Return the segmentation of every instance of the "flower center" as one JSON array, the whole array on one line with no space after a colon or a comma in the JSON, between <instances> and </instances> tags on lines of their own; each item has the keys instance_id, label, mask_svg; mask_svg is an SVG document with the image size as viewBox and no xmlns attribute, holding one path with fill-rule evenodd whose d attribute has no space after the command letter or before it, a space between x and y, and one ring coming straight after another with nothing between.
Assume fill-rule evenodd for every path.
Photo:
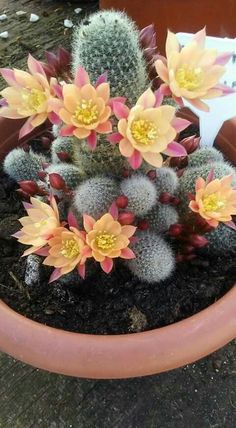
<instances>
[{"instance_id":1,"label":"flower center","mask_svg":"<svg viewBox=\"0 0 236 428\"><path fill-rule=\"evenodd\" d=\"M158 131L155 125L152 121L141 119L139 120L133 121L131 125L131 132L133 137L138 144L148 145L153 143L157 137L158 135Z\"/></svg>"},{"instance_id":2,"label":"flower center","mask_svg":"<svg viewBox=\"0 0 236 428\"><path fill-rule=\"evenodd\" d=\"M204 198L203 197L203 202L204 210L207 212L216 212L224 208L225 208L225 201L224 201L221 199L219 197L216 193L214 193L210 195Z\"/></svg>"},{"instance_id":3,"label":"flower center","mask_svg":"<svg viewBox=\"0 0 236 428\"><path fill-rule=\"evenodd\" d=\"M31 111L36 112L39 107L45 102L47 98L44 92L37 89L32 89L30 90L23 90L22 93L22 98L24 106L26 109Z\"/></svg>"},{"instance_id":4,"label":"flower center","mask_svg":"<svg viewBox=\"0 0 236 428\"><path fill-rule=\"evenodd\" d=\"M97 106L92 99L86 100L82 99L77 105L73 118L76 119L79 124L84 125L90 125L96 122L97 122L99 115L98 107Z\"/></svg>"},{"instance_id":5,"label":"flower center","mask_svg":"<svg viewBox=\"0 0 236 428\"><path fill-rule=\"evenodd\" d=\"M102 250L108 250L114 248L115 243L116 239L116 236L108 233L107 234L105 230L104 232L100 232L97 236L95 241L98 248Z\"/></svg>"},{"instance_id":6,"label":"flower center","mask_svg":"<svg viewBox=\"0 0 236 428\"><path fill-rule=\"evenodd\" d=\"M177 70L175 78L180 88L182 88L186 89L190 91L194 91L196 89L201 85L203 78L203 73L201 68L199 67L194 68L187 65L183 65L183 67L181 67Z\"/></svg>"},{"instance_id":7,"label":"flower center","mask_svg":"<svg viewBox=\"0 0 236 428\"><path fill-rule=\"evenodd\" d=\"M67 239L62 241L61 253L65 258L70 259L71 259L79 255L80 251L79 245L77 241L73 239Z\"/></svg>"}]
</instances>

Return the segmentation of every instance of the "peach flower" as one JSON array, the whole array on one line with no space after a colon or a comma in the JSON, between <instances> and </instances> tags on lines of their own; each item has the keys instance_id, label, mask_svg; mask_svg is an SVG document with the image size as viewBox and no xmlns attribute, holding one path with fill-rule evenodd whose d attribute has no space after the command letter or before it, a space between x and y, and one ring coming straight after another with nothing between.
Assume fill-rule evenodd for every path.
<instances>
[{"instance_id":1,"label":"peach flower","mask_svg":"<svg viewBox=\"0 0 236 428\"><path fill-rule=\"evenodd\" d=\"M48 81L41 63L29 55L28 58L28 66L29 72L16 69L13 70L4 68L0 69L0 71L3 77L10 86L2 90L1 94L4 98L3 106L0 110L0 116L12 119L29 118L28 119L20 130L20 138L24 137L27 134L34 128L46 121L53 113L49 113L52 111L49 105L49 101L55 94L54 86L59 86L56 79L52 78Z\"/></svg>"},{"instance_id":2,"label":"peach flower","mask_svg":"<svg viewBox=\"0 0 236 428\"><path fill-rule=\"evenodd\" d=\"M207 180L206 181L202 178L197 178L195 188L196 192L195 199L190 202L189 206L192 211L197 213L206 220L209 225L215 228L222 222L235 229L234 223L232 221L232 215L236 215L236 190L232 186L233 176L229 175L222 178L223 179Z\"/></svg>"},{"instance_id":3,"label":"peach flower","mask_svg":"<svg viewBox=\"0 0 236 428\"><path fill-rule=\"evenodd\" d=\"M119 120L118 125L118 133L115 133L107 138L112 144L119 143L119 147L121 154L127 158L131 166L135 169L139 168L144 159L149 164L156 167L161 167L163 160L161 153L171 156L186 156L186 151L183 146L174 141L177 133L186 128L190 123L183 119L175 118L175 108L168 105L161 105L163 97L159 90L154 93L151 89L147 89L138 100L135 106L130 109L122 103L114 102L113 107L114 113Z\"/></svg>"},{"instance_id":4,"label":"peach flower","mask_svg":"<svg viewBox=\"0 0 236 428\"><path fill-rule=\"evenodd\" d=\"M100 262L101 267L106 273L110 272L113 266L113 259L120 257L126 259L131 259L136 256L128 246L130 243L130 239L133 235L135 233L136 227L131 225L123 226L116 220L113 217L110 213L106 213L97 221L88 215L84 215L84 227L87 233L86 241L91 250L91 255L96 261Z\"/></svg>"},{"instance_id":5,"label":"peach flower","mask_svg":"<svg viewBox=\"0 0 236 428\"><path fill-rule=\"evenodd\" d=\"M88 247L85 241L85 233L81 232L75 227L70 227L70 231L64 227L60 227L54 230L53 236L48 242L49 247L48 251L48 255L45 259L43 263L48 266L52 266L56 268L52 274L49 283L57 279L61 276L70 272L76 268L82 277L84 277L85 271L85 264L87 257L87 253Z\"/></svg>"},{"instance_id":6,"label":"peach flower","mask_svg":"<svg viewBox=\"0 0 236 428\"><path fill-rule=\"evenodd\" d=\"M54 100L51 104L54 111L66 125L61 130L61 136L69 136L73 135L80 139L87 139L89 145L92 149L96 148L96 133L105 134L110 133L112 129L112 125L109 120L112 111L109 104L110 98L110 89L109 85L106 81L106 75L101 75L94 87L91 83L87 73L81 66L76 73L75 79L73 84L64 84L62 91L62 100Z\"/></svg>"},{"instance_id":7,"label":"peach flower","mask_svg":"<svg viewBox=\"0 0 236 428\"><path fill-rule=\"evenodd\" d=\"M30 198L31 203L24 203L28 216L23 217L19 219L20 222L23 227L20 231L13 235L13 236L17 238L20 243L28 245L32 246L22 254L24 256L35 253L47 244L55 229L59 227L60 225L59 215L57 205L54 197L51 197L49 205L33 197Z\"/></svg>"},{"instance_id":8,"label":"peach flower","mask_svg":"<svg viewBox=\"0 0 236 428\"><path fill-rule=\"evenodd\" d=\"M161 87L167 96L172 94L178 104L182 104L182 99L186 100L195 107L205 111L209 110L208 106L201 100L215 98L223 95L232 91L232 89L218 83L226 70L224 66L230 59L233 54L227 53L218 54L217 49L208 49L204 48L206 36L205 28L195 34L191 42L182 48L179 43L175 34L169 31L166 42L166 53L167 59L161 56L156 60L155 64L156 70L161 79L165 82Z\"/></svg>"}]
</instances>

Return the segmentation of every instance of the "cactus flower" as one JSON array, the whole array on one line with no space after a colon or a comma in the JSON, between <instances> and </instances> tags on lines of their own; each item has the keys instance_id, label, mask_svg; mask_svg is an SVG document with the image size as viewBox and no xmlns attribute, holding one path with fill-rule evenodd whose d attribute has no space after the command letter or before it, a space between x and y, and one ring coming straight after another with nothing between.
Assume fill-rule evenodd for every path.
<instances>
[{"instance_id":1,"label":"cactus flower","mask_svg":"<svg viewBox=\"0 0 236 428\"><path fill-rule=\"evenodd\" d=\"M88 215L84 215L84 227L87 233L86 241L91 250L91 255L96 261L100 262L101 267L106 273L110 272L113 266L113 259L120 257L126 259L136 258L134 252L127 246L131 243L130 239L133 235L135 233L136 227L129 225L122 226L110 213L106 213L97 221Z\"/></svg>"},{"instance_id":2,"label":"cactus flower","mask_svg":"<svg viewBox=\"0 0 236 428\"><path fill-rule=\"evenodd\" d=\"M59 227L60 225L59 215L57 205L54 197L50 197L50 205L47 204L31 196L30 201L32 203L24 203L26 210L28 215L19 219L19 221L23 227L22 227L20 231L13 235L13 236L17 238L20 243L28 245L32 246L22 254L24 256L35 253L47 244L55 229Z\"/></svg>"},{"instance_id":3,"label":"cactus flower","mask_svg":"<svg viewBox=\"0 0 236 428\"><path fill-rule=\"evenodd\" d=\"M162 97L160 91L155 92L148 88L138 100L135 106L130 109L123 104L118 102L113 102L113 107L114 113L119 120L118 125L118 131L107 138L113 144L119 143L119 147L121 154L127 158L133 169L139 168L143 160L149 164L156 167L161 167L163 160L161 153L171 156L186 156L186 151L184 147L174 141L177 133L186 128L191 123L186 120L175 117L175 108L168 105L161 105Z\"/></svg>"},{"instance_id":4,"label":"cactus flower","mask_svg":"<svg viewBox=\"0 0 236 428\"><path fill-rule=\"evenodd\" d=\"M224 66L230 59L233 54L227 53L218 54L217 49L208 49L204 48L206 35L205 28L194 35L193 39L189 44L182 48L179 43L175 34L169 31L166 42L166 53L167 59L161 56L156 60L155 65L158 75L165 82L160 88L168 95L172 94L178 104L183 105L183 99L186 100L195 107L205 111L209 110L208 106L202 100L209 99L218 97L230 92L230 88L219 84L219 81L224 74L226 70Z\"/></svg>"},{"instance_id":5,"label":"cactus flower","mask_svg":"<svg viewBox=\"0 0 236 428\"><path fill-rule=\"evenodd\" d=\"M43 263L44 265L56 267L51 276L49 283L57 279L61 276L68 273L77 268L80 275L84 278L85 270L85 264L87 257L87 253L88 247L85 241L85 233L81 232L76 228L71 226L69 231L66 227L60 227L54 230L53 236L48 242L49 247L48 251L48 255L45 259Z\"/></svg>"},{"instance_id":6,"label":"cactus flower","mask_svg":"<svg viewBox=\"0 0 236 428\"><path fill-rule=\"evenodd\" d=\"M57 84L57 80L55 78L51 78L49 83L41 63L29 55L28 58L28 66L29 72L16 69L13 70L4 68L0 69L2 76L10 86L0 91L7 105L0 108L0 116L3 117L13 119L28 118L20 131L20 138L24 137L36 127L42 124L48 117L50 120L51 111L52 111L49 105L49 101L55 94L54 88Z\"/></svg>"},{"instance_id":7,"label":"cactus flower","mask_svg":"<svg viewBox=\"0 0 236 428\"><path fill-rule=\"evenodd\" d=\"M109 85L106 81L106 76L104 75L99 78L95 87L91 83L87 73L81 66L77 71L74 82L73 84L64 84L63 87L61 100L53 100L51 104L56 114L58 114L65 125L61 130L61 136L69 136L73 135L80 139L86 139L91 149L95 149L96 147L97 133L104 134L110 133L112 129L112 125L109 120L112 111L109 104L110 98L110 89Z\"/></svg>"},{"instance_id":8,"label":"cactus flower","mask_svg":"<svg viewBox=\"0 0 236 428\"><path fill-rule=\"evenodd\" d=\"M196 180L195 191L196 189L195 199L191 200L189 206L192 211L199 214L210 226L215 228L222 222L235 229L234 223L232 221L232 216L236 214L236 190L232 186L233 177L231 174L220 179L210 180L209 179L205 180L201 177Z\"/></svg>"}]
</instances>

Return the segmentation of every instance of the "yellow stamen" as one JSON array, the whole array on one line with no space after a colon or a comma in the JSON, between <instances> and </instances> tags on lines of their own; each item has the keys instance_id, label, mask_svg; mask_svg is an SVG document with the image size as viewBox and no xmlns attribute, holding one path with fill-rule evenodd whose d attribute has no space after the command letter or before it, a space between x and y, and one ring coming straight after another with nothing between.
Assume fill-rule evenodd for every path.
<instances>
[{"instance_id":1,"label":"yellow stamen","mask_svg":"<svg viewBox=\"0 0 236 428\"><path fill-rule=\"evenodd\" d=\"M76 119L79 124L84 125L90 125L96 122L97 122L99 115L98 107L97 106L92 99L88 99L90 100L81 100L78 104L73 117Z\"/></svg>"},{"instance_id":2,"label":"yellow stamen","mask_svg":"<svg viewBox=\"0 0 236 428\"><path fill-rule=\"evenodd\" d=\"M62 241L61 253L65 258L70 259L71 259L79 255L80 251L79 245L77 241L73 239L67 239Z\"/></svg>"},{"instance_id":3,"label":"yellow stamen","mask_svg":"<svg viewBox=\"0 0 236 428\"><path fill-rule=\"evenodd\" d=\"M33 89L29 90L23 90L22 93L22 98L23 104L25 109L30 111L33 112L37 112L37 109L45 102L47 98L44 92L37 89Z\"/></svg>"},{"instance_id":4,"label":"yellow stamen","mask_svg":"<svg viewBox=\"0 0 236 428\"><path fill-rule=\"evenodd\" d=\"M180 88L183 88L189 90L189 91L193 91L199 87L200 87L203 81L203 73L201 68L199 67L193 68L188 66L188 65L184 65L178 69L175 76L177 82Z\"/></svg>"},{"instance_id":5,"label":"yellow stamen","mask_svg":"<svg viewBox=\"0 0 236 428\"><path fill-rule=\"evenodd\" d=\"M139 120L134 121L131 125L131 132L133 137L138 144L142 144L147 145L154 143L158 135L158 131L155 125L152 121L141 119Z\"/></svg>"},{"instance_id":6,"label":"yellow stamen","mask_svg":"<svg viewBox=\"0 0 236 428\"><path fill-rule=\"evenodd\" d=\"M216 212L219 210L220 210L226 206L224 205L226 205L224 200L220 199L219 195L216 193L214 193L204 198L203 201L204 210L207 212Z\"/></svg>"},{"instance_id":7,"label":"yellow stamen","mask_svg":"<svg viewBox=\"0 0 236 428\"><path fill-rule=\"evenodd\" d=\"M108 233L105 232L107 231L103 231L98 234L95 241L98 248L104 250L106 250L114 248L115 243L116 239L116 236Z\"/></svg>"}]
</instances>

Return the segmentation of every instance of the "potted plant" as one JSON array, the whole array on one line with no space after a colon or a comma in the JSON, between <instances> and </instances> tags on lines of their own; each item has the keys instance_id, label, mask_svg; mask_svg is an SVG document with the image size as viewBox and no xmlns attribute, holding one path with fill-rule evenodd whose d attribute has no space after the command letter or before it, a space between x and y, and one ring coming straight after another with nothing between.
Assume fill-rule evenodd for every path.
<instances>
[{"instance_id":1,"label":"potted plant","mask_svg":"<svg viewBox=\"0 0 236 428\"><path fill-rule=\"evenodd\" d=\"M215 149L207 150L197 148L199 140L193 135L173 141L191 122L176 116L170 94L179 103L187 96L186 85L197 84L193 69L193 80L179 76L177 92L171 90L170 77L163 58L157 59L155 66L164 82L156 92L151 89L137 30L127 17L116 12L93 14L75 33L73 60L73 75L63 70L65 83L59 84L61 71L55 56L48 56L50 64L42 64L29 55L28 62L29 74L3 68L2 75L10 86L2 91L5 106L0 110L3 127L7 117L27 119L20 131L29 146L26 151L9 145L9 152L4 161L4 170L19 183L26 213L20 220L22 227L14 235L20 243L28 246L25 251L27 271L36 259L36 276L40 265L44 265L44 277L34 282L32 269L26 282L33 281L22 306L9 287L1 294L3 299L0 303L0 349L25 362L46 370L80 377L99 378L122 378L152 374L172 369L196 360L223 346L236 336L236 320L234 300L236 292L233 282L222 288L223 296L214 302L219 295L212 294L209 306L197 313L195 309L182 315L175 314L177 321L166 314L165 327L148 329L146 316L135 306L131 307L133 324L115 330L117 334L109 334L103 323L113 316L115 321L125 323L125 300L136 291L138 300L150 292L153 315L157 317L161 294L165 297L165 289L175 287L178 278L172 275L177 263L185 262L176 291L185 278L185 285L191 278L192 266L189 261L197 258L200 250L209 252L235 245L235 228L232 218L235 213L235 191L231 183L235 178L233 168L225 162L221 153ZM205 76L201 76L196 92L191 92L192 100L204 109L204 100L198 94L223 96L225 88L218 86L219 75L225 71L224 65L214 66L223 60L216 55L210 66L211 84L205 87ZM30 146L32 138L29 134L48 119L54 123L53 131L55 138L49 153L34 153ZM67 310L58 308L66 327L61 328L61 319L48 318L54 311L40 317L37 309L49 294L58 304L66 298ZM209 69L208 53L204 49L205 32L201 31L196 35L197 49L201 49ZM184 55L177 44L175 35L171 33L168 41L170 50L174 49L176 55ZM72 326L85 315L87 322L81 321L78 333ZM113 309L116 294L120 295L118 313ZM96 306L107 300L110 304L103 306L102 316ZM118 43L126 45L127 57L121 53ZM182 161L188 156L188 164L183 174ZM99 318L101 326L97 329L92 325ZM9 140L5 135L3 142L5 151ZM33 293L36 315L31 307ZM19 286L24 278L19 279L12 275ZM103 287L104 295L99 294L99 287ZM91 319L89 306L94 305ZM166 94L167 104L162 103ZM20 127L23 123L14 121Z\"/></svg>"}]
</instances>

